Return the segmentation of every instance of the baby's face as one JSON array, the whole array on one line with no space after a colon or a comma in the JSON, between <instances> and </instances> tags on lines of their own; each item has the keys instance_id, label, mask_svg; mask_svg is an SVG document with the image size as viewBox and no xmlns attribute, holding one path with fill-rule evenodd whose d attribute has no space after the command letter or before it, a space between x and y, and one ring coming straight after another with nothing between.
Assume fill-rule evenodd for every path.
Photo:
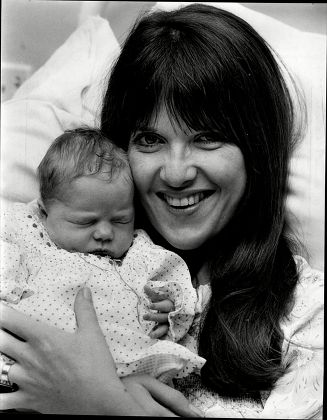
<instances>
[{"instance_id":1,"label":"baby's face","mask_svg":"<svg viewBox=\"0 0 327 420\"><path fill-rule=\"evenodd\" d=\"M105 175L101 174L79 177L67 186L60 200L53 201L48 206L44 222L51 239L60 247L72 252L95 253L101 255L109 255L114 258L119 258L127 251L133 241L134 221L133 192L133 183L128 172L123 171L112 180L108 181Z\"/></svg>"}]
</instances>

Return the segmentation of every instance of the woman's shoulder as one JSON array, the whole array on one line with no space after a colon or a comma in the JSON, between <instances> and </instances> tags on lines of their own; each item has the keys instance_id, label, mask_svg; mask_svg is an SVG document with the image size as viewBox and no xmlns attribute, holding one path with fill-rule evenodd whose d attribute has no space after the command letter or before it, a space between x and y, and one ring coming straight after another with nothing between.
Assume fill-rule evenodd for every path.
<instances>
[{"instance_id":1,"label":"woman's shoulder","mask_svg":"<svg viewBox=\"0 0 327 420\"><path fill-rule=\"evenodd\" d=\"M291 311L282 323L282 327L286 341L290 340L294 344L302 345L311 348L322 346L323 334L324 289L324 276L322 272L311 267L307 261L302 256L295 256L294 258L297 267L299 278L294 294L293 302Z\"/></svg>"},{"instance_id":2,"label":"woman's shoulder","mask_svg":"<svg viewBox=\"0 0 327 420\"><path fill-rule=\"evenodd\" d=\"M293 257L296 263L299 278L295 293L295 304L292 312L295 312L299 315L303 315L309 311L315 311L319 308L322 309L324 301L323 297L324 295L324 273L310 266L308 262L302 257L297 255Z\"/></svg>"},{"instance_id":3,"label":"woman's shoulder","mask_svg":"<svg viewBox=\"0 0 327 420\"><path fill-rule=\"evenodd\" d=\"M323 282L324 275L322 271L314 268L310 266L306 259L301 256L297 255L296 255L292 258L294 258L299 276L300 283L305 284L322 284Z\"/></svg>"},{"instance_id":4,"label":"woman's shoulder","mask_svg":"<svg viewBox=\"0 0 327 420\"><path fill-rule=\"evenodd\" d=\"M282 351L283 357L283 363L287 368L284 375L279 379L270 393L265 403L261 417L266 418L321 418L321 412L323 397L323 273L311 267L305 259L299 256L294 257L299 275L299 279L295 289L292 309L281 325L284 335Z\"/></svg>"}]
</instances>

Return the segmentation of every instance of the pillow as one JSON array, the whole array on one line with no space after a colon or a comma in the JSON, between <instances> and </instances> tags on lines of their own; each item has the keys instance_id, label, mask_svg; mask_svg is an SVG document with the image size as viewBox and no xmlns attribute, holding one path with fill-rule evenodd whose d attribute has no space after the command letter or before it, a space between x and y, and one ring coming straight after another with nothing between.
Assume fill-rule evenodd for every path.
<instances>
[{"instance_id":1,"label":"pillow","mask_svg":"<svg viewBox=\"0 0 327 420\"><path fill-rule=\"evenodd\" d=\"M307 249L306 257L314 268L324 270L324 236L325 182L326 96L326 36L318 34L303 32L268 16L249 9L237 3L200 2L227 10L242 18L255 28L259 34L263 37L278 55L291 73L302 92L307 106L307 130L293 155L290 166L289 193L287 199L287 208L292 230ZM159 2L151 9L171 10L194 2Z\"/></svg>"},{"instance_id":2,"label":"pillow","mask_svg":"<svg viewBox=\"0 0 327 420\"><path fill-rule=\"evenodd\" d=\"M36 169L52 141L66 129L71 129L82 125L99 126L99 112L104 89L103 84L112 63L119 53L120 47L109 25L108 21L99 17L91 17L78 27L61 47L57 49L47 62L26 81L16 92L12 99L2 104L1 147L1 195L4 200L27 202L38 196L38 184L36 178Z\"/></svg>"}]
</instances>

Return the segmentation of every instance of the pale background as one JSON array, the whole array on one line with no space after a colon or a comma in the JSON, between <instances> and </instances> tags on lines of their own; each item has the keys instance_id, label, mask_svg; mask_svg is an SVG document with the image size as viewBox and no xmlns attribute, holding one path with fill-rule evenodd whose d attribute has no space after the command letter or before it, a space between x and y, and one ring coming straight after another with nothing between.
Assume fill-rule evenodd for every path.
<instances>
[{"instance_id":1,"label":"pale background","mask_svg":"<svg viewBox=\"0 0 327 420\"><path fill-rule=\"evenodd\" d=\"M113 30L119 41L123 41L125 36L136 17L142 10L146 10L153 6L156 2L118 1L72 1L30 0L1 0L1 44L2 74L2 100L10 99L13 92L12 86L6 86L12 84L19 84L28 74L37 70L68 37L91 11L95 10L108 19ZM275 18L296 28L310 32L326 34L327 8L327 3L239 3L249 8ZM18 65L19 80L11 80L8 68L20 64L21 71Z\"/></svg>"}]
</instances>

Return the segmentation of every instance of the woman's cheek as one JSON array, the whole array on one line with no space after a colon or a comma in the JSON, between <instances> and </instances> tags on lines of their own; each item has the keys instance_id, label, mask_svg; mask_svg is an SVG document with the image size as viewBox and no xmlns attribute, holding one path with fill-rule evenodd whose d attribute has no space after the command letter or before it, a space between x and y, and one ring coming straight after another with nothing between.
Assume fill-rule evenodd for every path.
<instances>
[{"instance_id":1,"label":"woman's cheek","mask_svg":"<svg viewBox=\"0 0 327 420\"><path fill-rule=\"evenodd\" d=\"M129 160L133 177L134 182L138 191L140 192L148 190L151 184L154 180L156 175L156 166L155 159L151 158L151 154L142 154L133 152L129 154Z\"/></svg>"},{"instance_id":2,"label":"woman's cheek","mask_svg":"<svg viewBox=\"0 0 327 420\"><path fill-rule=\"evenodd\" d=\"M230 146L222 156L220 156L220 160L211 165L212 168L216 167L216 174L211 176L217 179L221 188L230 192L231 193L237 193L238 195L242 195L245 189L247 178L244 159L242 153L238 147L234 146Z\"/></svg>"}]
</instances>

